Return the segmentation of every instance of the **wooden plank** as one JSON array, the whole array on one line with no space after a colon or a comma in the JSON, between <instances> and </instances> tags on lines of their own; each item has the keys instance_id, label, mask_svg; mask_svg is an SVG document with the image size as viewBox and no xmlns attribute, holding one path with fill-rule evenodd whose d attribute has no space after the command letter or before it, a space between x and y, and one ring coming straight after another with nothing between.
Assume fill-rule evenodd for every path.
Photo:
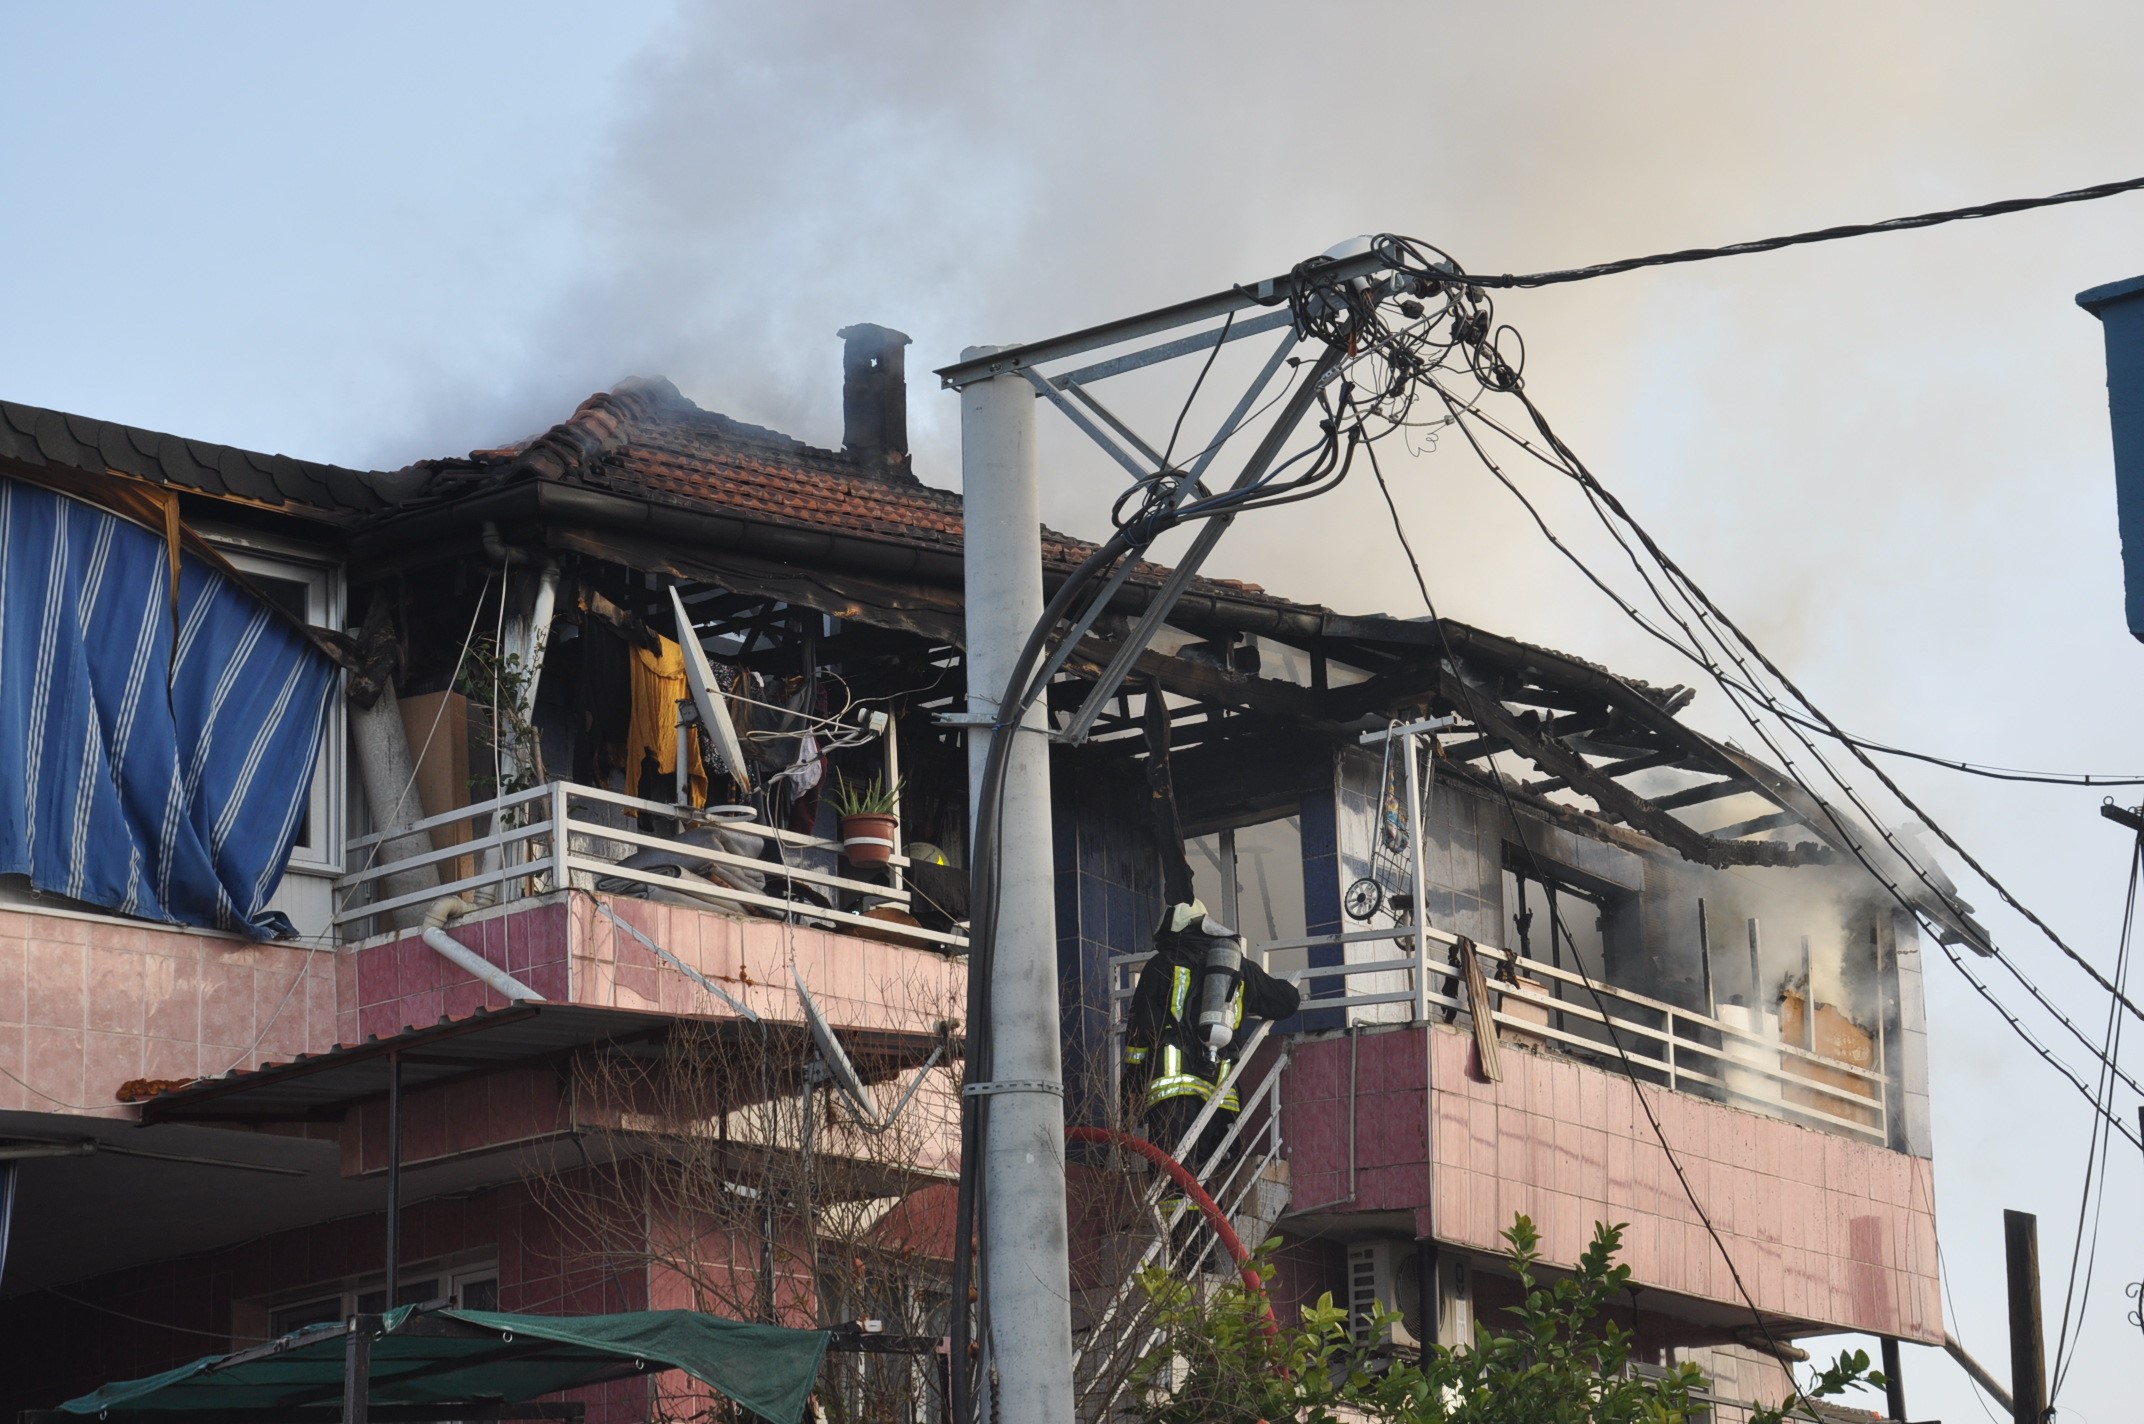
<instances>
[{"instance_id":1,"label":"wooden plank","mask_svg":"<svg viewBox=\"0 0 2144 1424\"><path fill-rule=\"evenodd\" d=\"M1469 1009L1478 1056L1484 1076L1492 1083L1501 1082L1502 1076L1498 1050L1499 1044L1494 1010L1486 980L1472 941L1462 938L1455 947L1465 979Z\"/></svg>"}]
</instances>

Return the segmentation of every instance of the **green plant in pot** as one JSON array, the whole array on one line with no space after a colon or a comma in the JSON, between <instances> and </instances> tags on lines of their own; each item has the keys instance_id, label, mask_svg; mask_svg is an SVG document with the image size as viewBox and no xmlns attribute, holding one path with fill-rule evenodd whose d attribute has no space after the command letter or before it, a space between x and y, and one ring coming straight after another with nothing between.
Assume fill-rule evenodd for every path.
<instances>
[{"instance_id":1,"label":"green plant in pot","mask_svg":"<svg viewBox=\"0 0 2144 1424\"><path fill-rule=\"evenodd\" d=\"M834 801L846 860L857 866L874 866L889 863L897 844L897 808L904 783L897 781L888 787L878 775L860 786L844 777L838 778Z\"/></svg>"}]
</instances>

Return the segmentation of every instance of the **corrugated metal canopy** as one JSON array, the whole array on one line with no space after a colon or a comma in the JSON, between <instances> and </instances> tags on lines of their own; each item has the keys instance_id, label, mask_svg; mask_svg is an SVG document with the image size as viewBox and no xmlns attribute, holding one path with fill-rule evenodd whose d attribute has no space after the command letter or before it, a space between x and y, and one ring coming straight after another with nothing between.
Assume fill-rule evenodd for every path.
<instances>
[{"instance_id":1,"label":"corrugated metal canopy","mask_svg":"<svg viewBox=\"0 0 2144 1424\"><path fill-rule=\"evenodd\" d=\"M661 1056L666 1041L679 1030L758 1035L763 1028L739 1019L675 1015L562 1003L520 1003L504 1009L492 1009L282 1063L231 1072L154 1096L142 1104L142 1123L241 1121L262 1122L333 1119L358 1104L386 1097L392 1055L400 1055L403 1091L413 1091L596 1049ZM881 1076L922 1060L936 1040L928 1035L842 1030L843 1043L865 1076ZM799 1025L767 1023L763 1029L782 1045L781 1062L800 1061L809 1051L809 1033Z\"/></svg>"}]
</instances>

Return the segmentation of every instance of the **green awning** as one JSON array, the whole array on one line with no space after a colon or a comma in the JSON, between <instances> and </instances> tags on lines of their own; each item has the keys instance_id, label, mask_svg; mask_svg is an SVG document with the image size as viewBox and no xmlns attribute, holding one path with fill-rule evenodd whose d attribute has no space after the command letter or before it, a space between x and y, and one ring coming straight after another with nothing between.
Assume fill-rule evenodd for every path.
<instances>
[{"instance_id":1,"label":"green awning","mask_svg":"<svg viewBox=\"0 0 2144 1424\"><path fill-rule=\"evenodd\" d=\"M687 1310L561 1317L404 1306L381 1317L382 1333L371 1342L370 1401L377 1405L526 1402L555 1392L666 1369L682 1370L775 1424L798 1424L830 1339L829 1332L753 1325ZM177 1412L290 1411L297 1417L332 1407L341 1400L348 1342L344 1323L310 1327L249 1350L209 1357L150 1377L113 1383L64 1403L59 1411L79 1416L157 1415L177 1419Z\"/></svg>"}]
</instances>

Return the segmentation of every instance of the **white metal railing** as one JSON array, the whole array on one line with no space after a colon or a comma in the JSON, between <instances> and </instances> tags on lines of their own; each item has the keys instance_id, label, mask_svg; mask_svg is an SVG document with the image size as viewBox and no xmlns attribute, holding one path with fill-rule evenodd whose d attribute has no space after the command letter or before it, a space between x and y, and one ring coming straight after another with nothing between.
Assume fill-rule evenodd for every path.
<instances>
[{"instance_id":1,"label":"white metal railing","mask_svg":"<svg viewBox=\"0 0 2144 1424\"><path fill-rule=\"evenodd\" d=\"M1589 989L1584 975L1477 943L1492 1000L1491 1017L1503 1038L1566 1049L1620 1071L1611 1031L1639 1076L1675 1091L1687 1091L1886 1145L1889 1140L1885 1043L1880 1033L1872 1039L1873 1066L1864 1069L1758 1031L1616 986L1596 975ZM1293 970L1284 976L1309 985L1302 1012L1338 1012L1351 1022L1377 1005L1408 1005L1410 1022L1427 1023L1434 1008L1453 1016L1469 1011L1461 966L1442 956L1462 937L1431 927L1418 936L1434 949L1425 957L1414 925L1281 940L1254 946L1262 964L1274 953L1385 942L1399 950L1394 957ZM1121 1036L1125 1006L1148 952L1112 957L1112 1030ZM1349 982L1359 977L1405 975L1406 989L1374 987L1354 993ZM1494 976L1507 964L1521 981L1512 984Z\"/></svg>"},{"instance_id":2,"label":"white metal railing","mask_svg":"<svg viewBox=\"0 0 2144 1424\"><path fill-rule=\"evenodd\" d=\"M565 888L594 889L598 883L625 883L839 929L856 929L942 948L965 949L964 936L865 915L848 906L866 900L908 911L914 900L901 875L891 885L861 880L809 864L809 853L840 854L841 843L752 822L741 823L604 789L562 781L508 794L424 819L391 834L371 834L348 842L357 867L337 880L333 922L340 933L375 918L451 895L487 893L500 903ZM782 881L811 887L830 902L824 906L706 879L688 880L618 863L651 848L669 853L687 865L746 870L765 877L769 891ZM779 859L768 861L641 830L653 817L695 829L721 826L771 841ZM388 878L426 866L438 867L439 884L386 895ZM391 860L383 858L385 844L415 835L428 836L434 848ZM432 833L465 828L468 839L443 845ZM907 858L895 853L891 863L905 870Z\"/></svg>"}]
</instances>

